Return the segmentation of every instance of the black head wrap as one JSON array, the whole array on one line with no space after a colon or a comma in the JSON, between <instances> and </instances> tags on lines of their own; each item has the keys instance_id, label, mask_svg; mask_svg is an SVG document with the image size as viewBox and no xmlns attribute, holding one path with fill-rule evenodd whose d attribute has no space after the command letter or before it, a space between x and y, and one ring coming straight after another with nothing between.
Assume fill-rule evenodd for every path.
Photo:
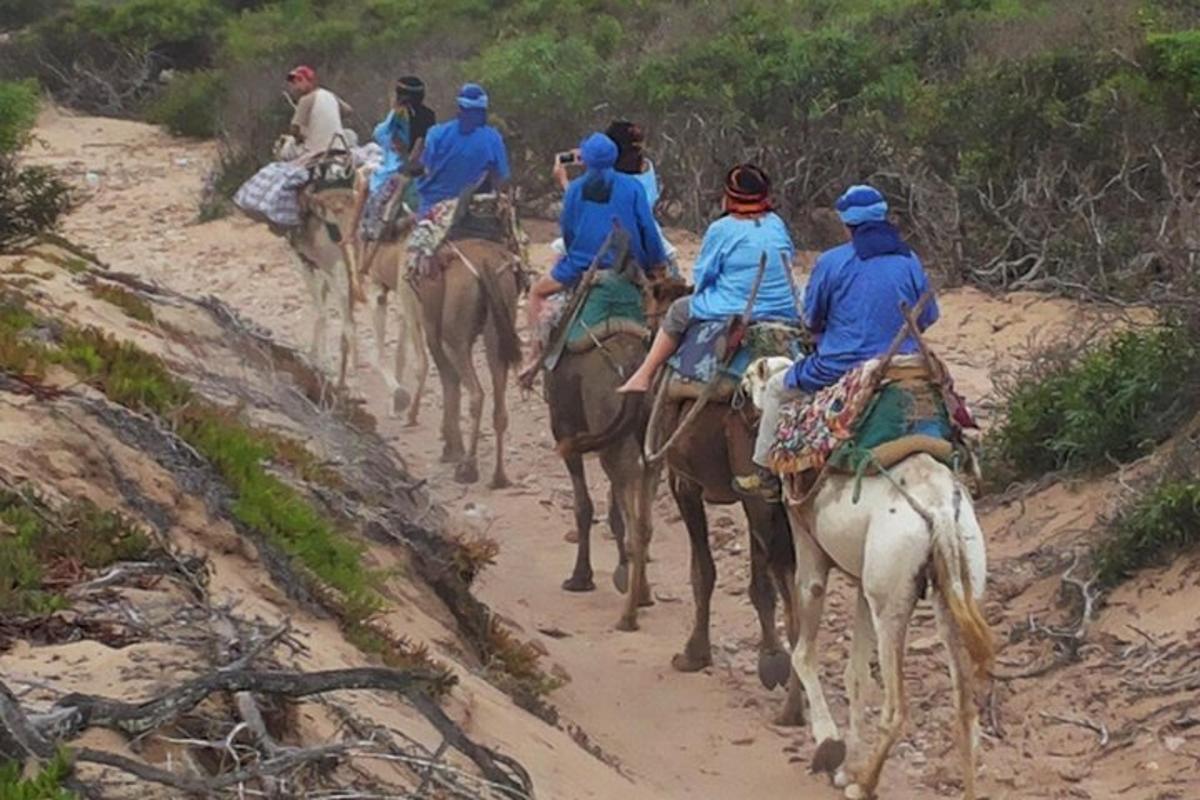
<instances>
[{"instance_id":1,"label":"black head wrap","mask_svg":"<svg viewBox=\"0 0 1200 800\"><path fill-rule=\"evenodd\" d=\"M422 80L415 76L404 76L397 80L395 91L397 102L405 103L411 106L419 105L425 98L425 86Z\"/></svg>"}]
</instances>

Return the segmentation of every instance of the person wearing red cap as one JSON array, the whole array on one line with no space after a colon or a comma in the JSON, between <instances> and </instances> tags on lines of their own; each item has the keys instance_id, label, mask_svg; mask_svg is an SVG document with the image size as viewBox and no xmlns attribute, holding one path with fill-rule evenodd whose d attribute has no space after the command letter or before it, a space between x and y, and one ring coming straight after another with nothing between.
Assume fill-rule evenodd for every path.
<instances>
[{"instance_id":1,"label":"person wearing red cap","mask_svg":"<svg viewBox=\"0 0 1200 800\"><path fill-rule=\"evenodd\" d=\"M281 154L284 158L289 159L313 155L328 150L337 136L343 133L342 114L351 112L351 107L330 91L319 86L315 70L305 64L294 68L287 76L287 92L295 101L295 109L291 124L291 132L296 144L293 148L286 148Z\"/></svg>"}]
</instances>

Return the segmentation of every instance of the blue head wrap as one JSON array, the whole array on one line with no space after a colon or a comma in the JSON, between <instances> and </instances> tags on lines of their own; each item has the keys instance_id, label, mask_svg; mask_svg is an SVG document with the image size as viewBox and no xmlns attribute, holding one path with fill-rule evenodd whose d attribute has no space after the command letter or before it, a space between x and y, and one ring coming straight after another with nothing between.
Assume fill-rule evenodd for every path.
<instances>
[{"instance_id":1,"label":"blue head wrap","mask_svg":"<svg viewBox=\"0 0 1200 800\"><path fill-rule=\"evenodd\" d=\"M848 226L852 227L871 222L882 222L886 220L888 208L886 200L879 191L869 185L857 185L851 187L840 197L835 206L843 222Z\"/></svg>"},{"instance_id":2,"label":"blue head wrap","mask_svg":"<svg viewBox=\"0 0 1200 800\"><path fill-rule=\"evenodd\" d=\"M603 133L596 132L587 137L580 145L580 149L583 162L587 168L583 190L583 199L595 202L606 203L610 200L614 168L619 152L617 144L608 136Z\"/></svg>"},{"instance_id":3,"label":"blue head wrap","mask_svg":"<svg viewBox=\"0 0 1200 800\"><path fill-rule=\"evenodd\" d=\"M482 87L474 83L467 83L462 86L457 97L459 127L461 133L468 134L487 123L488 96Z\"/></svg>"},{"instance_id":4,"label":"blue head wrap","mask_svg":"<svg viewBox=\"0 0 1200 800\"><path fill-rule=\"evenodd\" d=\"M882 194L872 186L856 185L848 189L836 203L836 208L843 222L852 229L852 243L858 258L865 260L883 255L911 255L911 250L903 240L898 230L887 221L888 204Z\"/></svg>"},{"instance_id":5,"label":"blue head wrap","mask_svg":"<svg viewBox=\"0 0 1200 800\"><path fill-rule=\"evenodd\" d=\"M596 132L587 137L581 144L581 153L584 164L590 170L602 170L611 168L615 165L618 155L618 146L611 138L603 133Z\"/></svg>"}]
</instances>

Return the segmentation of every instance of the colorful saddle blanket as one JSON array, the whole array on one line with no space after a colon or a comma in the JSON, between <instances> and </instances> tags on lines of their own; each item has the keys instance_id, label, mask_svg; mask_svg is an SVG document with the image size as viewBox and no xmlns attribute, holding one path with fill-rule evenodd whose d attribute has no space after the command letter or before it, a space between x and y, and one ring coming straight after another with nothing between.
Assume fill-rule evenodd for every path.
<instances>
[{"instance_id":1,"label":"colorful saddle blanket","mask_svg":"<svg viewBox=\"0 0 1200 800\"><path fill-rule=\"evenodd\" d=\"M913 453L925 452L949 464L965 455L960 446L962 429L977 427L961 398L956 394L940 361L928 367L920 356L900 356L886 366L877 358L844 375L841 381L817 393L810 401L798 400L783 407L771 457L773 467L782 474L789 475L829 467L854 474L892 466Z\"/></svg>"},{"instance_id":2,"label":"colorful saddle blanket","mask_svg":"<svg viewBox=\"0 0 1200 800\"><path fill-rule=\"evenodd\" d=\"M719 372L735 383L739 381L751 361L761 357L782 356L795 360L802 357L807 350L806 338L801 328L793 322L785 320L760 320L751 324L738 351L727 365L720 365L717 352L718 346L729 324L724 320L693 321L688 328L668 364L677 376L685 380L707 383Z\"/></svg>"}]
</instances>

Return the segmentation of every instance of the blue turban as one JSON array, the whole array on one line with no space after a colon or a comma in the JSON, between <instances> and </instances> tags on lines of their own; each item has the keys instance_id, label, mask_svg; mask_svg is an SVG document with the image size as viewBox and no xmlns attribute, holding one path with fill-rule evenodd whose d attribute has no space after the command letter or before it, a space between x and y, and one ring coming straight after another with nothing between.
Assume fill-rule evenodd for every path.
<instances>
[{"instance_id":1,"label":"blue turban","mask_svg":"<svg viewBox=\"0 0 1200 800\"><path fill-rule=\"evenodd\" d=\"M488 109L488 97L485 91L480 85L473 83L465 83L460 90L457 99L457 104L460 109Z\"/></svg>"},{"instance_id":2,"label":"blue turban","mask_svg":"<svg viewBox=\"0 0 1200 800\"><path fill-rule=\"evenodd\" d=\"M459 128L461 133L468 134L487 123L488 96L482 87L474 83L467 83L462 86L457 97Z\"/></svg>"},{"instance_id":3,"label":"blue turban","mask_svg":"<svg viewBox=\"0 0 1200 800\"><path fill-rule=\"evenodd\" d=\"M615 165L618 155L618 146L611 138L603 133L596 132L592 134L583 141L580 148L583 162L589 170L602 170L611 168Z\"/></svg>"},{"instance_id":4,"label":"blue turban","mask_svg":"<svg viewBox=\"0 0 1200 800\"><path fill-rule=\"evenodd\" d=\"M886 200L879 191L869 185L856 185L851 187L840 197L835 206L843 222L848 226L853 227L870 222L881 222L886 220L888 205Z\"/></svg>"}]
</instances>

